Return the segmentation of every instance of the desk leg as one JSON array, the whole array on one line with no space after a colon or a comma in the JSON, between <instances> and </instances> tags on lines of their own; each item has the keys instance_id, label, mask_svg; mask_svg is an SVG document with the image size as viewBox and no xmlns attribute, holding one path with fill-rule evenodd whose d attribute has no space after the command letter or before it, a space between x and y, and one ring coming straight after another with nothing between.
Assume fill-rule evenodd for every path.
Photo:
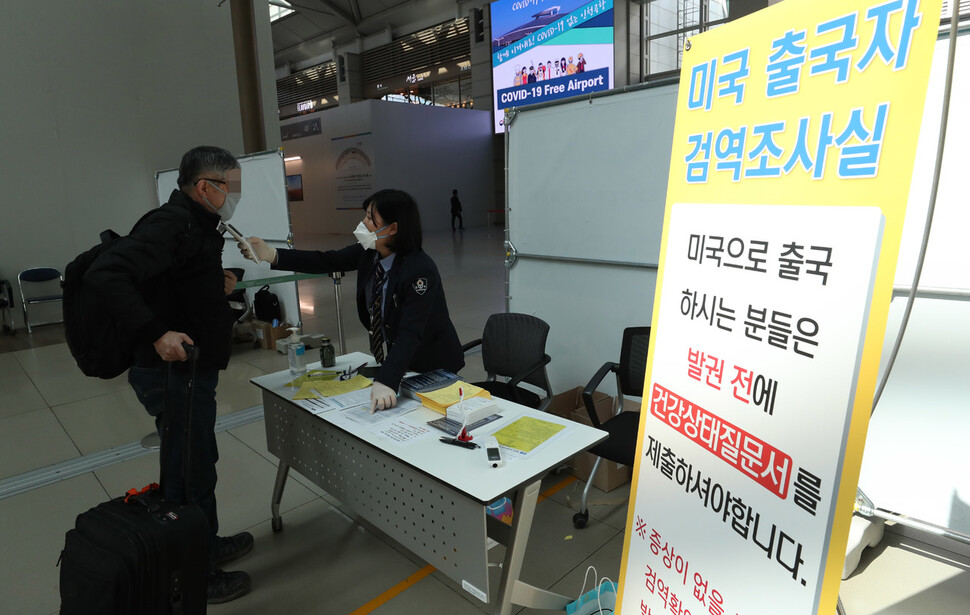
<instances>
[{"instance_id":1,"label":"desk leg","mask_svg":"<svg viewBox=\"0 0 970 615\"><path fill-rule=\"evenodd\" d=\"M271 502L272 521L271 521L273 532L279 532L282 530L282 521L279 510L281 499L288 475L289 465L281 460L279 464Z\"/></svg>"},{"instance_id":2,"label":"desk leg","mask_svg":"<svg viewBox=\"0 0 970 615\"><path fill-rule=\"evenodd\" d=\"M539 609L564 610L571 598L534 587L519 580L529 535L533 520L542 480L538 480L517 492L513 506L513 521L503 567L498 599L498 615L511 615L513 604Z\"/></svg>"}]
</instances>

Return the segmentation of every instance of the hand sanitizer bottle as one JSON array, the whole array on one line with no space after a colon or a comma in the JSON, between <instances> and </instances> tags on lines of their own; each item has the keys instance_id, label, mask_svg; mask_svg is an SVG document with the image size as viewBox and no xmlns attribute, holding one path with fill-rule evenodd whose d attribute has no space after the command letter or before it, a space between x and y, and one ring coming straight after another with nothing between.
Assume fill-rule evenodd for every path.
<instances>
[{"instance_id":1,"label":"hand sanitizer bottle","mask_svg":"<svg viewBox=\"0 0 970 615\"><path fill-rule=\"evenodd\" d=\"M290 373L296 375L304 375L307 371L305 356L305 346L299 335L299 327L290 327L291 334L287 339L287 351Z\"/></svg>"}]
</instances>

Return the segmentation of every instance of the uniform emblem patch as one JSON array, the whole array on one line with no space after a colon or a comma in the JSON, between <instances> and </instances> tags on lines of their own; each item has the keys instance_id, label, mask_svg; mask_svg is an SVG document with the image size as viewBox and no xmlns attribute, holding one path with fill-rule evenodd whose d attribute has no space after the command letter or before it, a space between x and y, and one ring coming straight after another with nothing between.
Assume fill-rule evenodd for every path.
<instances>
[{"instance_id":1,"label":"uniform emblem patch","mask_svg":"<svg viewBox=\"0 0 970 615\"><path fill-rule=\"evenodd\" d=\"M414 282L413 287L414 291L419 295L424 295L428 288L427 278L419 278Z\"/></svg>"}]
</instances>

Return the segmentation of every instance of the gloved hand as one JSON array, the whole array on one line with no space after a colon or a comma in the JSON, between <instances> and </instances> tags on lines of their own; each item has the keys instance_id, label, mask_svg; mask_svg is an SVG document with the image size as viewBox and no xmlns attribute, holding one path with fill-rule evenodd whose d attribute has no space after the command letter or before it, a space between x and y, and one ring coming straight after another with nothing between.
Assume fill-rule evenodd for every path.
<instances>
[{"instance_id":1,"label":"gloved hand","mask_svg":"<svg viewBox=\"0 0 970 615\"><path fill-rule=\"evenodd\" d=\"M271 264L275 264L277 253L276 248L268 245L259 237L249 237L248 240L252 246L257 259ZM249 252L242 243L237 243L237 246L244 257L249 258Z\"/></svg>"},{"instance_id":2,"label":"gloved hand","mask_svg":"<svg viewBox=\"0 0 970 615\"><path fill-rule=\"evenodd\" d=\"M385 410L395 406L397 397L396 391L377 381L374 381L372 386L371 399L371 405L370 412L373 413L378 410Z\"/></svg>"}]
</instances>

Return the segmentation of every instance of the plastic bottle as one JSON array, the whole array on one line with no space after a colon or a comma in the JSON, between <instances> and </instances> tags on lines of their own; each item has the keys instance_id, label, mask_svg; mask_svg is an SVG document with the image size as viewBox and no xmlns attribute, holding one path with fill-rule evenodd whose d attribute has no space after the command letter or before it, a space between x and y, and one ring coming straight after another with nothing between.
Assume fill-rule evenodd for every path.
<instances>
[{"instance_id":1,"label":"plastic bottle","mask_svg":"<svg viewBox=\"0 0 970 615\"><path fill-rule=\"evenodd\" d=\"M290 373L296 375L300 375L305 374L307 370L305 356L305 346L300 337L299 332L299 327L290 327L291 334L287 339L287 351Z\"/></svg>"},{"instance_id":2,"label":"plastic bottle","mask_svg":"<svg viewBox=\"0 0 970 615\"><path fill-rule=\"evenodd\" d=\"M321 346L320 350L321 364L322 367L331 367L335 366L335 349L331 342L329 337L323 337L321 340Z\"/></svg>"}]
</instances>

